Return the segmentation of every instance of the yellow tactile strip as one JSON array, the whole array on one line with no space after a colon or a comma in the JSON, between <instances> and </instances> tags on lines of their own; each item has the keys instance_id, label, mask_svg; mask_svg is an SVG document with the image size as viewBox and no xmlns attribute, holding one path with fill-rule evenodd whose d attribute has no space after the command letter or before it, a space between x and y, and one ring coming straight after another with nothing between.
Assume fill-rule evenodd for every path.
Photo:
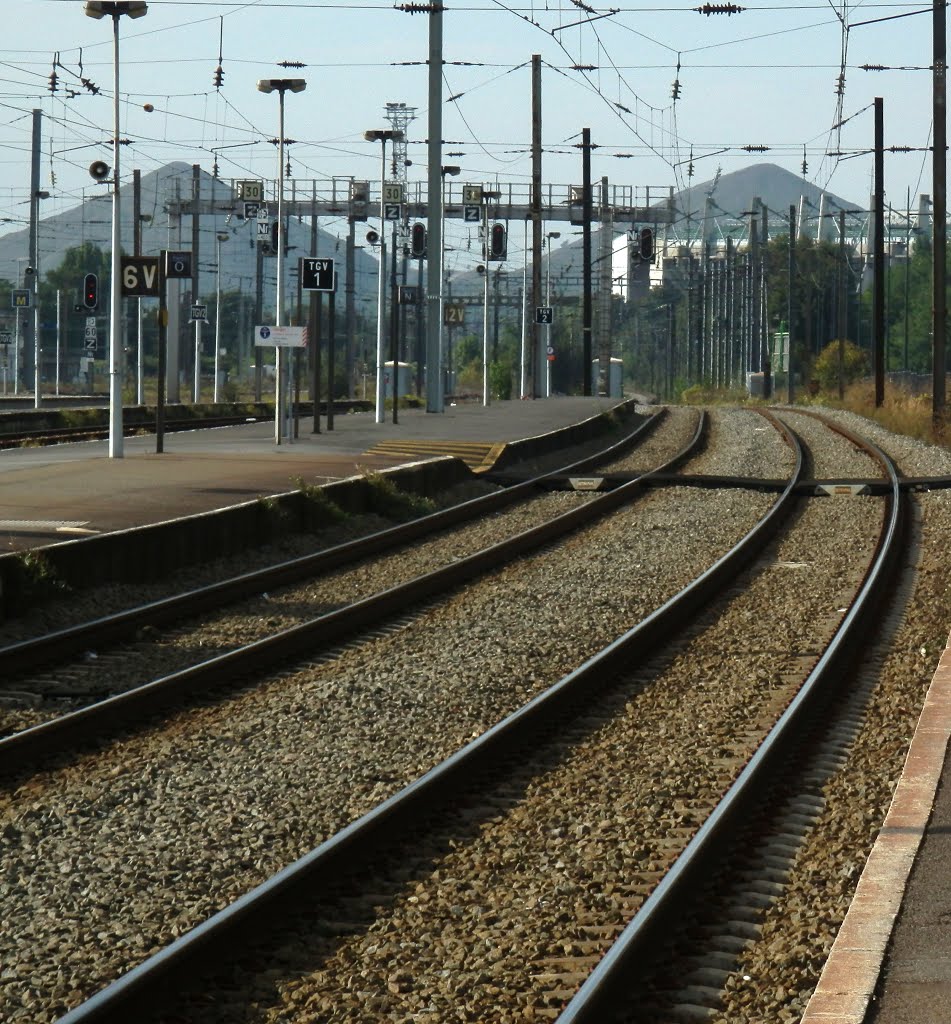
<instances>
[{"instance_id":1,"label":"yellow tactile strip","mask_svg":"<svg viewBox=\"0 0 951 1024\"><path fill-rule=\"evenodd\" d=\"M451 456L459 458L475 471L484 471L491 468L505 447L505 443L423 440L407 441L393 440L384 440L367 450L366 454L413 459L437 456Z\"/></svg>"},{"instance_id":2,"label":"yellow tactile strip","mask_svg":"<svg viewBox=\"0 0 951 1024\"><path fill-rule=\"evenodd\" d=\"M924 838L942 772L951 726L951 648L946 646L932 680L886 819L868 858L852 902L834 943L818 984L801 1020L801 1024L862 1024L879 978L887 947L920 844Z\"/></svg>"}]
</instances>

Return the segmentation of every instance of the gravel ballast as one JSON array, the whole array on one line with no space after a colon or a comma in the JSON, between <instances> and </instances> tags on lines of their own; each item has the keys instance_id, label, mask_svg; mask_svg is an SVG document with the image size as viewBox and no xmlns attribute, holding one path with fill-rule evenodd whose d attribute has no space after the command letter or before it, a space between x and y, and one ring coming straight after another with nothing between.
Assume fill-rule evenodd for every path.
<instances>
[{"instance_id":1,"label":"gravel ballast","mask_svg":"<svg viewBox=\"0 0 951 1024\"><path fill-rule=\"evenodd\" d=\"M0 912L7 923L0 943L0 1018L49 1022L132 962L137 962L370 807L527 699L657 603L731 544L773 499L750 492L674 488L651 494L601 525L577 535L556 558L547 553L497 575L489 585L459 595L432 615L325 665L306 666L252 693L174 719L169 725L116 743L115 760L89 754L75 764L43 773L2 798L0 809ZM871 806L860 815L859 838L874 835L874 820L914 717L914 704L947 633L946 565L939 536L951 526L951 510L943 494L921 496L925 549L919 593L928 610L910 613L895 674L914 677L897 696L882 697L878 733L891 733L885 764L869 763ZM598 839L580 841L574 824L560 823L563 850L536 871L525 865L515 899L499 897L513 936L543 933L556 910L531 888L543 884L573 905L582 890L622 886L623 876L600 875L621 826L632 843L645 832L637 815L625 823L586 822ZM443 987L405 999L422 945L402 933L353 940L383 947L392 966L378 979L394 1006L348 1010L347 1020L440 1019L429 1006L474 983L485 991L465 1019L489 1019L499 963L525 953L493 947L474 968L460 966ZM715 410L709 452L686 467L688 472L781 477L792 459L762 419L744 410ZM804 599L809 551L787 550L771 570L794 597L777 630L802 637L821 614ZM827 563L873 505L818 499L802 526L829 546ZM669 830L691 826L689 771L675 776L677 813L669 819L671 793L657 787L666 770L648 768L631 807L656 808L657 821ZM448 949L468 964L467 942L481 928L461 894L439 887L414 893L418 903L445 902ZM899 455L904 471L922 476L948 472L949 453L880 436L862 420L848 425ZM821 920L823 935L832 930L854 870L821 909L810 891L776 917L796 916L810 969L815 957L803 934ZM868 460L819 441L825 431L790 413L789 420L827 460L816 475L877 476ZM654 737L679 730L676 701L668 700L666 725L644 710L648 732L599 737L600 755L617 764L619 748L642 748ZM723 1021L788 1020L809 980L805 970L801 986L784 1001L730 1008ZM307 989L289 984L284 1001L253 1020L323 1020ZM747 720L755 723L771 709L769 649L748 675ZM593 808L600 773L591 765L587 774L543 783L541 789L573 794ZM862 859L843 836L838 858L825 868L812 853L811 872L843 873L843 864ZM500 840L491 833L456 856L468 862L491 857ZM718 718L731 723L727 737L744 728L712 699L710 732ZM743 621L748 629L763 606L750 599ZM713 657L705 667L711 680L725 668ZM841 798L851 807L859 796L852 787ZM594 752L581 749L571 762L584 763ZM495 905L485 893L476 906ZM515 816L522 832L534 826ZM829 563L823 572L847 574Z\"/></svg>"}]
</instances>

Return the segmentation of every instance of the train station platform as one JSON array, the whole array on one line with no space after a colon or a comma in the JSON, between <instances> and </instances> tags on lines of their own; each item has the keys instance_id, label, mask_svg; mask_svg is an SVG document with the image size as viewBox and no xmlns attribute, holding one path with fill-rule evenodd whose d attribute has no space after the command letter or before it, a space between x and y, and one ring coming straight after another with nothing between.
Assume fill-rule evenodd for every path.
<instances>
[{"instance_id":1,"label":"train station platform","mask_svg":"<svg viewBox=\"0 0 951 1024\"><path fill-rule=\"evenodd\" d=\"M337 413L330 431L324 415L315 434L313 416L301 418L296 439L276 445L274 422L255 422L233 427L165 433L162 454L157 454L154 434L123 438L123 458L109 458L106 440L0 450L0 553L18 551L209 511L298 488L300 480L313 486L438 455L456 455L475 470L488 467L505 443L559 430L597 416L617 405L619 400L602 397L557 397L527 401L461 402L437 414L418 409L400 409L396 425L389 410L385 423L377 423L373 412Z\"/></svg>"},{"instance_id":2,"label":"train station platform","mask_svg":"<svg viewBox=\"0 0 951 1024\"><path fill-rule=\"evenodd\" d=\"M951 647L946 647L934 673L892 802L858 882L857 890L800 1024L945 1024L951 1017L951 765L946 761L951 734Z\"/></svg>"}]
</instances>

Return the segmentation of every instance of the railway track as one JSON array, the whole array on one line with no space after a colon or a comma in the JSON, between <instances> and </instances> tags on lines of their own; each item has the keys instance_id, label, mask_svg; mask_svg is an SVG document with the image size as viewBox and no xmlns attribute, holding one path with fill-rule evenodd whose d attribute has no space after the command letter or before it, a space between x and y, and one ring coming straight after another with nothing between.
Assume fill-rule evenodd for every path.
<instances>
[{"instance_id":1,"label":"railway track","mask_svg":"<svg viewBox=\"0 0 951 1024\"><path fill-rule=\"evenodd\" d=\"M495 860L488 879L466 881L457 862L433 869L449 847L461 851L458 856L469 867L492 860L494 848L511 849L490 837L497 830L500 836L526 835L547 832L532 821L539 799L586 791L575 777L553 782L551 776L596 756L601 768L588 767L581 773L595 792L613 787L595 784L596 779L610 779L620 766L618 759L627 757L645 743L642 731L640 741L624 734L634 726L615 724L628 708L659 688L654 673L660 669L642 669L630 679L630 663L641 665L650 647L672 634L681 645L686 625L676 618L675 602L667 601L641 624L624 634L624 642L609 643L602 656L591 658L584 668L568 674L557 686L496 727L486 729L472 745L477 775L504 758L541 744L541 760L513 770L507 765L511 777L491 794L471 796L460 818L426 836L421 848L420 832L413 830L411 844L417 860L409 868L404 861L393 871L374 869L373 882L369 884L371 896L366 896L366 875L352 895L334 904L330 895L311 911L320 918L316 936L311 930L307 938L308 959L324 963L344 962L352 980L357 969L362 979L356 988L335 989L328 981L326 968L321 965L316 989L303 983L275 984L275 972L290 979L296 968L314 967L312 963L304 964L299 952L286 948L265 968L266 980L243 986L233 998L235 1006L247 999L272 1006L273 1014L262 1011L261 1019L288 1020L293 1013L329 1013L331 1006L347 1008L345 1019L380 1020L383 1012L450 1012L447 988L463 999L463 990L474 982L480 1004L471 1008L472 1016L460 1019L521 1019L528 1006L537 1019L548 1019L562 1009L579 980L587 974L620 929L618 918L633 912L653 887L678 842L682 846L701 822L701 797L687 793L663 795L663 787L656 787L651 804L641 809L624 796L620 778L603 810L591 805L582 810L580 823L568 822L566 810L555 801L544 813L559 824L549 830L555 838L554 849L529 854L527 847L514 858L531 857L543 865L537 876L551 891L548 898L521 905L510 896L528 883L528 869L513 879L505 875L512 867L511 856ZM442 800L451 805L459 803L457 776L467 770L458 766L464 759L461 754L449 759L449 769L435 782L436 769L409 790L409 811L395 808L401 797L395 796L357 822L338 832L314 853L308 866L300 866L309 881L291 880L290 869L262 887L296 902L290 886L302 883L313 895L315 871L323 885L336 892L349 883L332 879L328 865L333 859L344 860L350 872L361 857L374 864L380 857L380 843L372 840L367 851L358 855L359 833L384 833L390 844L399 829L400 814L408 814L411 823L401 827L415 829L413 822L446 812L433 810L428 791L442 792ZM197 968L193 955L198 948L208 952L221 934L238 927L247 927L257 913L261 920L287 911L255 905L266 894L262 891L253 899L249 897L207 924L158 956L159 966L147 961L112 988L69 1015L68 1020L129 1019L133 999L152 1005L155 997L150 985L171 986L180 970L183 978ZM737 749L717 751L711 766L697 769L709 789L717 790L737 763L752 755L767 722L779 715L796 683L780 694L773 693L768 670L763 680L761 664L753 674L752 689L738 702L741 709L716 703L712 693L707 694L707 714L713 713L711 724L721 718L731 723ZM457 950L462 948L465 935L475 936L486 948L508 949L507 954L497 957L489 953L475 961L482 965L474 973L465 969L442 968L451 975L459 974L459 984L446 985L430 980L426 992L433 1009L417 1002L422 987L418 980L426 946L408 935L400 940L402 926L408 922L437 934L433 921L415 919L430 904L442 914L440 937L455 934ZM538 913L549 926L547 906L555 916L552 932L555 949L535 950L531 959L531 981L520 988L521 995L510 993L508 975L519 953L512 947L513 935L521 942L549 933L536 923L529 927L514 928L521 913L534 921ZM630 843L647 847L646 859L639 870L627 865L613 881L604 883L596 876L597 885L585 884L583 871L572 876L571 866L565 864L582 848L582 863L590 873L601 857L611 860L617 857L612 844L619 839L626 856L631 856ZM726 591L731 603L741 602L746 589L730 583L725 564L719 569L700 574L709 590L704 594L699 585L679 602L704 609L714 600L713 595ZM567 739L561 732L549 743L545 743L568 710L580 702L579 690L587 701L591 692L607 685L620 672L623 688L575 722ZM588 890L602 889L595 902L599 911L616 894L607 920L594 920L590 907L579 925L564 919L566 901L573 909ZM216 994L217 1011L205 1017L202 998L173 1013L185 1014L168 1019L229 1019L221 1008L230 999L237 983L235 978L224 980L224 995ZM391 967L356 967L353 958L360 943L364 947L382 944ZM676 731L673 718L661 728L657 708L640 709L633 720L649 719L647 736L653 727L655 740ZM673 505L667 504L652 520L650 511L639 507L629 524L645 526L671 515ZM264 953L247 951L239 932L231 932L232 949L242 949L242 972L249 962L264 958ZM677 711L677 702L687 699L683 682L659 702ZM654 770L662 772L672 756L664 744L653 743L658 757ZM783 497L784 505L792 504L796 478L789 477ZM497 893L490 898L485 894L504 877L503 887L509 889L509 899ZM738 548L730 552L730 561L747 561L755 556ZM825 600L842 590L842 578L832 578ZM805 524L796 545L806 545L813 525ZM716 655L700 654L714 671L714 663L724 658L721 650ZM470 903L474 893L483 909L472 918ZM852 544L858 550L863 545L864 529L857 531ZM387 925L377 904L394 909ZM842 549L842 530L826 541ZM696 726L699 717L688 730L696 741L704 736ZM631 822L622 822L617 803L625 813L631 812ZM782 513L774 510L769 520L776 526ZM349 1004L354 1000L366 1004L366 1011ZM778 563L774 557L764 562L768 569ZM677 662L680 655L667 655L667 662ZM758 575L770 575L758 562ZM483 939L479 927L491 926ZM793 662L803 659L802 651L791 658ZM679 756L689 762L697 753ZM440 948L453 949L452 943L440 943ZM787 558L782 564L796 565L794 560ZM760 528L760 541L767 530ZM651 794L641 783L641 792ZM652 634L649 646L645 635ZM488 920L498 916L500 923ZM657 822L648 821L655 814ZM427 962L426 969L436 969Z\"/></svg>"},{"instance_id":2,"label":"railway track","mask_svg":"<svg viewBox=\"0 0 951 1024\"><path fill-rule=\"evenodd\" d=\"M141 606L0 647L0 656L7 668L8 687L32 699L48 697L54 705L84 694L106 696L101 679L106 665L120 657L124 678L119 694L32 728L16 730L16 717L9 717L6 729L14 734L0 741L0 769L11 769L50 751L62 752L65 743L94 738L100 722L110 722L112 728L160 709L190 693L240 679L303 650L312 651L399 612L409 604L432 597L596 519L625 501L625 495L603 496L599 502L571 502L575 507L557 514L550 501L528 513L516 514L507 528L498 517L518 502L531 506L537 480L533 480L330 549L234 577ZM161 627L170 622L207 613L253 595L263 594L266 606L263 618L252 609L243 616L254 620L230 638L200 639L176 643L181 656L163 659L170 672L155 680L155 642L169 639ZM281 616L269 593L298 581L324 577L334 569L344 574L323 585L330 598L294 590L283 597L294 613ZM496 541L487 548L465 541L457 531L436 544L430 539L442 530L491 517ZM427 537L427 571L399 569L399 549ZM657 417L600 456L577 463L579 470L610 457L654 433ZM703 441L703 419L698 418L687 445L676 453L667 448L665 467L684 458ZM80 654L82 662L24 682L23 674L47 662L60 660ZM105 645L134 639L140 649L132 659L100 650ZM367 559L397 549L396 566L378 561L370 568ZM196 646L207 651L194 667ZM315 619L313 613L322 605L327 610ZM138 672L138 686L127 680Z\"/></svg>"},{"instance_id":3,"label":"railway track","mask_svg":"<svg viewBox=\"0 0 951 1024\"><path fill-rule=\"evenodd\" d=\"M44 446L103 439L109 437L109 424L68 427L54 427L37 430L0 431L0 450L28 446ZM256 415L239 415L201 418L171 419L163 423L163 429L168 432L218 428L262 421L267 417ZM155 423L142 422L124 424L123 432L126 437L155 432Z\"/></svg>"}]
</instances>

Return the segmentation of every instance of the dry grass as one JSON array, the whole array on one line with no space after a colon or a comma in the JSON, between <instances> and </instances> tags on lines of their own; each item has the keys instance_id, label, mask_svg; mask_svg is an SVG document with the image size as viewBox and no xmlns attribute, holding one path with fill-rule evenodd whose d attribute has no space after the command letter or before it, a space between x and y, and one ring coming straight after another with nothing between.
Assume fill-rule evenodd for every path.
<instances>
[{"instance_id":1,"label":"dry grass","mask_svg":"<svg viewBox=\"0 0 951 1024\"><path fill-rule=\"evenodd\" d=\"M872 381L862 381L851 386L847 389L843 400L823 394L818 395L817 401L832 407L843 408L874 421L890 431L944 446L951 445L951 416L946 414L936 422L933 417L931 394L914 395L905 389L886 383L883 406L876 408L874 398L874 386Z\"/></svg>"}]
</instances>

